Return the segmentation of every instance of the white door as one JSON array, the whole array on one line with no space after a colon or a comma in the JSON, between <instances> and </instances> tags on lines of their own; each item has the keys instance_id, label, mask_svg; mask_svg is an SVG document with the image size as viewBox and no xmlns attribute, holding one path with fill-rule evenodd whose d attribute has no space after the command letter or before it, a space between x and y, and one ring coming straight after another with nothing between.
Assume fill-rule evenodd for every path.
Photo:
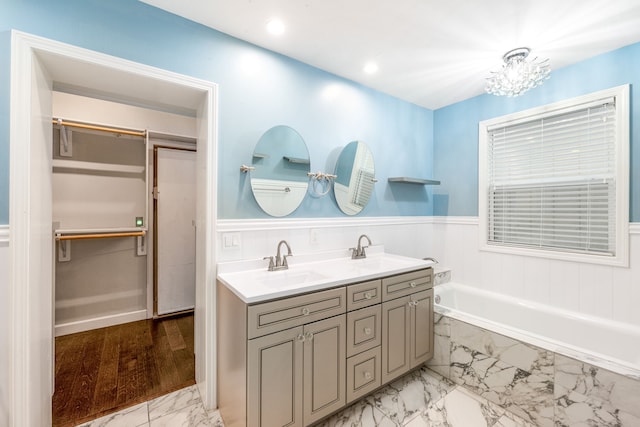
<instances>
[{"instance_id":1,"label":"white door","mask_svg":"<svg viewBox=\"0 0 640 427\"><path fill-rule=\"evenodd\" d=\"M156 245L156 315L163 315L195 308L195 247L196 189L196 152L180 149L156 147L154 151L155 158L156 188L156 228L155 233Z\"/></svg>"}]
</instances>

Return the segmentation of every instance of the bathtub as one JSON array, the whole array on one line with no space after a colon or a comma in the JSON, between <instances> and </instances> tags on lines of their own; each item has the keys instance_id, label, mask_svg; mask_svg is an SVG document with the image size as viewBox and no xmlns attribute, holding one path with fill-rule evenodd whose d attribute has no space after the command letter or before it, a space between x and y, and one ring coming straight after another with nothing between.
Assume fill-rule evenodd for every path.
<instances>
[{"instance_id":1,"label":"bathtub","mask_svg":"<svg viewBox=\"0 0 640 427\"><path fill-rule=\"evenodd\" d=\"M435 312L509 337L557 353L603 368L636 380L640 380L640 328L618 322L581 314L478 289L468 286L450 282L435 286Z\"/></svg>"}]
</instances>

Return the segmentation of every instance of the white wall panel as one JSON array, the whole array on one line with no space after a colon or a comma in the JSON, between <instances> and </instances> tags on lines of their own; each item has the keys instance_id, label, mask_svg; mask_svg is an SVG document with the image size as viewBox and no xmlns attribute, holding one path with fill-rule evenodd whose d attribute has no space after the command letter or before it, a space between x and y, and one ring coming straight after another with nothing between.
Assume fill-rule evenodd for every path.
<instances>
[{"instance_id":1,"label":"white wall panel","mask_svg":"<svg viewBox=\"0 0 640 427\"><path fill-rule=\"evenodd\" d=\"M443 266L452 267L452 281L558 307L640 326L640 282L640 227L632 223L630 239L630 268L625 268L479 251L478 246L478 225L468 220L460 221L450 218L434 218L433 231L433 252Z\"/></svg>"},{"instance_id":2,"label":"white wall panel","mask_svg":"<svg viewBox=\"0 0 640 427\"><path fill-rule=\"evenodd\" d=\"M524 260L523 267L523 292L521 295L526 299L546 304L550 304L549 290L550 260L545 258L523 257L518 257Z\"/></svg>"},{"instance_id":3,"label":"white wall panel","mask_svg":"<svg viewBox=\"0 0 640 427\"><path fill-rule=\"evenodd\" d=\"M0 329L0 348L4 349L0 354L0 425L4 426L9 425L9 417L10 397L7 391L11 389L11 374L10 370L11 364L10 358L11 352L7 350L11 348L11 328L2 326ZM0 301L10 301L11 297L9 290L9 262L8 233L8 228L0 225ZM12 310L4 309L0 311L0 325L9 325L11 321L10 314ZM3 235L4 230L7 231L6 235Z\"/></svg>"}]
</instances>

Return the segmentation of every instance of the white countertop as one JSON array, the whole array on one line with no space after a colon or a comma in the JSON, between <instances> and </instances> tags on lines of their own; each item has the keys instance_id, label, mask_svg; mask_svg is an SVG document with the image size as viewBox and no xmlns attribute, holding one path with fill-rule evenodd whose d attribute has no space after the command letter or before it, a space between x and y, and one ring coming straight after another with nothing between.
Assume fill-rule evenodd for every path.
<instances>
[{"instance_id":1,"label":"white countertop","mask_svg":"<svg viewBox=\"0 0 640 427\"><path fill-rule=\"evenodd\" d=\"M367 257L363 259L352 260L349 250L325 252L287 257L289 267L287 270L267 271L269 261L260 259L218 263L218 280L226 286L244 302L250 304L293 295L330 288L350 283L354 283L429 267L435 264L431 261L385 253L383 246L372 246L366 249Z\"/></svg>"}]
</instances>

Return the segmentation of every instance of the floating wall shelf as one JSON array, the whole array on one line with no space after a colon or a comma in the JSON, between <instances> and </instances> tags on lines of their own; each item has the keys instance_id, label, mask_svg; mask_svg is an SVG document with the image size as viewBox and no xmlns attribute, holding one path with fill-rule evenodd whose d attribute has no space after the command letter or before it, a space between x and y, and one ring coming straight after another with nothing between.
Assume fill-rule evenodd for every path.
<instances>
[{"instance_id":1,"label":"floating wall shelf","mask_svg":"<svg viewBox=\"0 0 640 427\"><path fill-rule=\"evenodd\" d=\"M306 158L300 158L285 156L282 157L287 161L291 163L302 164L310 164L310 159Z\"/></svg>"},{"instance_id":2,"label":"floating wall shelf","mask_svg":"<svg viewBox=\"0 0 640 427\"><path fill-rule=\"evenodd\" d=\"M404 183L420 185L440 185L440 181L416 178L406 177L390 177L387 182L394 183Z\"/></svg>"}]
</instances>

